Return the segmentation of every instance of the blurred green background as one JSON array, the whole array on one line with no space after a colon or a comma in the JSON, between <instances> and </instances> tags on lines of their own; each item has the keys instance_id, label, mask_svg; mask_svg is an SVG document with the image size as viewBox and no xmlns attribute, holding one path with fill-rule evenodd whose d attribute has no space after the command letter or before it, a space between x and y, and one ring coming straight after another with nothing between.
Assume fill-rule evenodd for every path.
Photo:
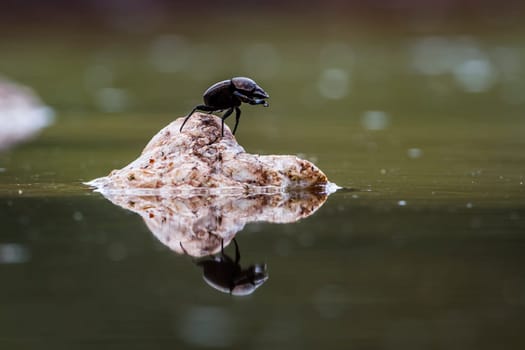
<instances>
[{"instance_id":1,"label":"blurred green background","mask_svg":"<svg viewBox=\"0 0 525 350\"><path fill-rule=\"evenodd\" d=\"M136 348L263 348L454 349L522 349L525 344L525 286L523 249L525 245L525 29L520 2L444 2L378 1L366 4L351 2L203 2L196 5L165 1L6 2L0 4L0 75L32 88L55 113L54 123L33 139L0 152L0 277L0 346L7 349ZM201 102L203 91L214 82L234 76L250 76L270 94L270 107L245 106L236 138L249 153L296 154L314 162L337 184L353 190L334 193L316 214L296 224L250 223L237 237L244 263L266 261L271 278L249 298L236 298L221 294L205 285L191 259L175 255L151 236L140 217L115 206L81 184L130 163L157 131Z\"/></svg>"}]
</instances>

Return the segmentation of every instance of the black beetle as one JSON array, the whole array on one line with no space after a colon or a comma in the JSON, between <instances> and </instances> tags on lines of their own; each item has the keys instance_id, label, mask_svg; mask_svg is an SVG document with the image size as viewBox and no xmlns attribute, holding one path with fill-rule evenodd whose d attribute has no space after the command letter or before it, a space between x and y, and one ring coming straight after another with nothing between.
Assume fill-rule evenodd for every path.
<instances>
[{"instance_id":1,"label":"black beetle","mask_svg":"<svg viewBox=\"0 0 525 350\"><path fill-rule=\"evenodd\" d=\"M224 120L230 116L236 110L236 120L233 132L235 134L239 121L241 113L239 106L244 102L253 105L262 104L265 108L270 105L264 100L270 97L262 88L258 86L254 80L244 77L234 77L234 78L216 83L207 89L203 95L204 104L195 106L185 119L180 128L181 132L186 122L196 110L208 112L213 112L227 109L222 117L221 134L224 137Z\"/></svg>"},{"instance_id":2,"label":"black beetle","mask_svg":"<svg viewBox=\"0 0 525 350\"><path fill-rule=\"evenodd\" d=\"M205 259L197 262L197 265L203 268L203 278L210 286L222 292L237 296L244 296L252 293L269 278L268 276L266 264L255 264L243 269L239 263L240 259L240 252L236 241L234 237L233 241L235 245L235 260L224 253L224 249L223 242L221 242L221 254L209 259Z\"/></svg>"}]
</instances>

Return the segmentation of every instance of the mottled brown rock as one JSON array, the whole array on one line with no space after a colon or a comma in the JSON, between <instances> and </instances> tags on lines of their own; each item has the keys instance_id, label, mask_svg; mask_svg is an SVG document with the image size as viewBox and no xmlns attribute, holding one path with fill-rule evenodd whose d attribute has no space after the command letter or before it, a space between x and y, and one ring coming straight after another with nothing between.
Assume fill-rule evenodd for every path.
<instances>
[{"instance_id":1,"label":"mottled brown rock","mask_svg":"<svg viewBox=\"0 0 525 350\"><path fill-rule=\"evenodd\" d=\"M171 193L194 193L202 190L209 194L230 192L231 193L258 193L277 192L290 189L321 188L329 184L326 175L309 161L286 155L259 155L246 153L233 136L229 128L225 124L224 137L221 137L221 118L210 114L195 113L185 126L183 132L179 132L183 118L178 119L167 126L154 136L137 159L122 169L113 171L106 177L93 180L89 184L104 192L113 191L135 194L157 193L162 190Z\"/></svg>"},{"instance_id":2,"label":"mottled brown rock","mask_svg":"<svg viewBox=\"0 0 525 350\"><path fill-rule=\"evenodd\" d=\"M180 254L188 254L195 257L202 257L220 252L222 240L226 247L235 236L247 223L259 221L275 223L292 223L311 215L326 201L327 193L304 191L269 195L265 194L237 196L198 196L183 198L172 196L132 196L111 192L103 194L113 203L138 214L142 217L147 226L157 239L172 250Z\"/></svg>"}]
</instances>

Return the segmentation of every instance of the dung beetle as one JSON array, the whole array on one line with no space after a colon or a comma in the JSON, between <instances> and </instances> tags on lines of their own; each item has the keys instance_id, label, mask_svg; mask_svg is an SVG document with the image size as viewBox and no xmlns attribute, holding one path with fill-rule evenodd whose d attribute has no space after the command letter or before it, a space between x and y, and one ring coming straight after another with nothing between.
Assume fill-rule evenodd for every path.
<instances>
[{"instance_id":1,"label":"dung beetle","mask_svg":"<svg viewBox=\"0 0 525 350\"><path fill-rule=\"evenodd\" d=\"M191 112L186 116L180 128L180 132L188 120L196 110L211 112L226 110L222 117L221 134L224 137L224 122L235 110L236 114L236 120L233 132L235 134L239 121L241 113L239 106L244 102L253 105L262 104L265 108L270 105L264 100L269 98L269 95L252 79L244 77L234 77L234 78L216 83L207 89L203 95L204 104L195 106Z\"/></svg>"},{"instance_id":2,"label":"dung beetle","mask_svg":"<svg viewBox=\"0 0 525 350\"><path fill-rule=\"evenodd\" d=\"M214 257L198 261L197 265L203 268L203 277L207 284L216 289L222 292L237 296L244 296L252 293L269 278L268 276L266 264L255 264L243 269L239 263L240 259L240 254L238 245L234 237L233 241L235 245L235 260L224 253L223 240L221 243L221 253Z\"/></svg>"}]
</instances>

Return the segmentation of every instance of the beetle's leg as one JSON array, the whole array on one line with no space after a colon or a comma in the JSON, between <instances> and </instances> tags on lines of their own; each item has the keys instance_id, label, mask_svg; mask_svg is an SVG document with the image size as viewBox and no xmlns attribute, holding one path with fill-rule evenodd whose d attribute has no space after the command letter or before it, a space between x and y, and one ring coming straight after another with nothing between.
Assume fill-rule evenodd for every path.
<instances>
[{"instance_id":1,"label":"beetle's leg","mask_svg":"<svg viewBox=\"0 0 525 350\"><path fill-rule=\"evenodd\" d=\"M262 104L266 106L268 103L263 99L255 99L247 96L243 94L238 91L234 91L233 94L234 95L238 97L242 102L252 104L250 105L255 105Z\"/></svg>"},{"instance_id":2,"label":"beetle's leg","mask_svg":"<svg viewBox=\"0 0 525 350\"><path fill-rule=\"evenodd\" d=\"M234 91L233 94L234 95L238 97L242 102L251 104L255 104L256 101L254 99L243 94L238 91Z\"/></svg>"},{"instance_id":3,"label":"beetle's leg","mask_svg":"<svg viewBox=\"0 0 525 350\"><path fill-rule=\"evenodd\" d=\"M189 255L184 247L183 248L182 242L179 242L180 247L185 255Z\"/></svg>"},{"instance_id":4,"label":"beetle's leg","mask_svg":"<svg viewBox=\"0 0 525 350\"><path fill-rule=\"evenodd\" d=\"M236 119L234 128L232 133L235 134L235 133L237 129L241 114L241 111L239 107L235 107L236 115Z\"/></svg>"},{"instance_id":5,"label":"beetle's leg","mask_svg":"<svg viewBox=\"0 0 525 350\"><path fill-rule=\"evenodd\" d=\"M248 102L250 98L247 96L243 94L238 91L233 91L233 95L239 98L242 102L248 103L250 102Z\"/></svg>"},{"instance_id":6,"label":"beetle's leg","mask_svg":"<svg viewBox=\"0 0 525 350\"><path fill-rule=\"evenodd\" d=\"M222 117L221 134L222 138L224 135L224 123L225 119L229 117L233 112L234 108L232 107L228 109Z\"/></svg>"},{"instance_id":7,"label":"beetle's leg","mask_svg":"<svg viewBox=\"0 0 525 350\"><path fill-rule=\"evenodd\" d=\"M235 263L237 266L240 260L240 253L238 245L235 238L233 238L233 241L235 245Z\"/></svg>"},{"instance_id":8,"label":"beetle's leg","mask_svg":"<svg viewBox=\"0 0 525 350\"><path fill-rule=\"evenodd\" d=\"M200 110L208 112L212 112L218 109L205 105L197 105L197 106L193 108L193 109L185 118L179 130L181 133L184 126L189 119L196 110Z\"/></svg>"}]
</instances>

